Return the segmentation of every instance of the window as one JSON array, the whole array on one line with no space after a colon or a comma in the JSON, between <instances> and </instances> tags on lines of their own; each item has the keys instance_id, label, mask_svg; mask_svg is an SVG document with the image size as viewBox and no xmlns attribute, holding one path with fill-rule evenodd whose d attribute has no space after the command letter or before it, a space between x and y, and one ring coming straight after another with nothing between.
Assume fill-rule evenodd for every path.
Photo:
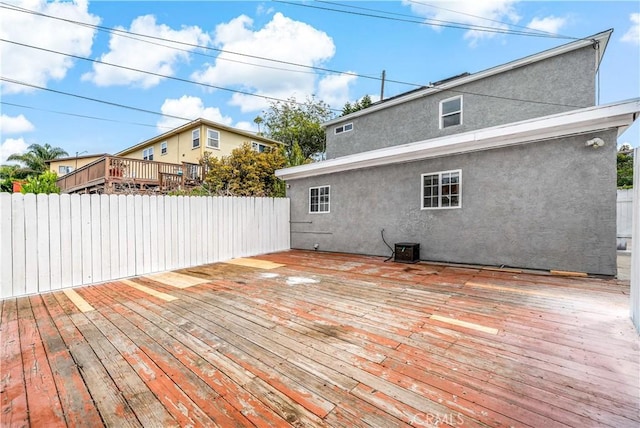
<instances>
[{"instance_id":1,"label":"window","mask_svg":"<svg viewBox=\"0 0 640 428\"><path fill-rule=\"evenodd\" d=\"M67 174L73 171L73 167L71 166L59 166L58 170L58 174L61 175Z\"/></svg>"},{"instance_id":2,"label":"window","mask_svg":"<svg viewBox=\"0 0 640 428\"><path fill-rule=\"evenodd\" d=\"M353 125L352 123L348 123L344 125L342 125L340 126L335 128L335 134L339 134L344 132L348 132L352 130L353 129Z\"/></svg>"},{"instance_id":3,"label":"window","mask_svg":"<svg viewBox=\"0 0 640 428\"><path fill-rule=\"evenodd\" d=\"M313 187L309 189L309 213L330 213L330 186L322 186L320 187Z\"/></svg>"},{"instance_id":4,"label":"window","mask_svg":"<svg viewBox=\"0 0 640 428\"><path fill-rule=\"evenodd\" d=\"M200 145L200 129L196 129L192 131L192 148L198 148Z\"/></svg>"},{"instance_id":5,"label":"window","mask_svg":"<svg viewBox=\"0 0 640 428\"><path fill-rule=\"evenodd\" d=\"M149 161L153 160L153 155L154 151L153 147L149 147L149 148L143 150L143 159L145 160L149 160Z\"/></svg>"},{"instance_id":6,"label":"window","mask_svg":"<svg viewBox=\"0 0 640 428\"><path fill-rule=\"evenodd\" d=\"M168 152L168 145L166 141L161 143L161 155L166 155Z\"/></svg>"},{"instance_id":7,"label":"window","mask_svg":"<svg viewBox=\"0 0 640 428\"><path fill-rule=\"evenodd\" d=\"M252 147L254 151L261 153L263 152L269 148L269 146L265 144L253 141L252 142Z\"/></svg>"},{"instance_id":8,"label":"window","mask_svg":"<svg viewBox=\"0 0 640 428\"><path fill-rule=\"evenodd\" d=\"M207 129L207 141L206 146L209 148L219 148L219 132L215 130L209 129Z\"/></svg>"},{"instance_id":9,"label":"window","mask_svg":"<svg viewBox=\"0 0 640 428\"><path fill-rule=\"evenodd\" d=\"M458 96L456 97L447 99L440 102L440 128L443 129L448 127L462 124L462 96Z\"/></svg>"},{"instance_id":10,"label":"window","mask_svg":"<svg viewBox=\"0 0 640 428\"><path fill-rule=\"evenodd\" d=\"M461 170L453 170L427 174L422 174L422 209L436 209L461 208Z\"/></svg>"}]
</instances>

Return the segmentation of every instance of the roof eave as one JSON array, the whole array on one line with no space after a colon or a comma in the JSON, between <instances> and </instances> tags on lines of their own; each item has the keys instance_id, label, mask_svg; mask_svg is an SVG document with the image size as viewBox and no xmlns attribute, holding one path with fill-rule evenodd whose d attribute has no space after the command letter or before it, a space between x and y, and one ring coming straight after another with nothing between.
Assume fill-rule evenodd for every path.
<instances>
[{"instance_id":1,"label":"roof eave","mask_svg":"<svg viewBox=\"0 0 640 428\"><path fill-rule=\"evenodd\" d=\"M370 167L392 164L503 147L607 129L628 127L635 120L640 112L640 98L607 105L586 108L549 116L443 137L359 153L312 164L277 170L275 175L284 180L289 180Z\"/></svg>"}]
</instances>

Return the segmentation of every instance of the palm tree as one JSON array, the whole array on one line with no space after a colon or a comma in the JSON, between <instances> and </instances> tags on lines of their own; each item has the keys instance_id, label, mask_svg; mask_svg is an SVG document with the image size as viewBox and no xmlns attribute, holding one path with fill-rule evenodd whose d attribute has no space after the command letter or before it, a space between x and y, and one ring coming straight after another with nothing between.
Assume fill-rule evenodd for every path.
<instances>
[{"instance_id":1,"label":"palm tree","mask_svg":"<svg viewBox=\"0 0 640 428\"><path fill-rule=\"evenodd\" d=\"M68 154L65 150L59 147L53 147L48 144L41 145L39 144L33 144L28 147L26 152L22 154L13 154L8 157L7 160L20 162L23 166L20 170L20 172L30 175L40 175L48 169L45 161L67 156Z\"/></svg>"}]
</instances>

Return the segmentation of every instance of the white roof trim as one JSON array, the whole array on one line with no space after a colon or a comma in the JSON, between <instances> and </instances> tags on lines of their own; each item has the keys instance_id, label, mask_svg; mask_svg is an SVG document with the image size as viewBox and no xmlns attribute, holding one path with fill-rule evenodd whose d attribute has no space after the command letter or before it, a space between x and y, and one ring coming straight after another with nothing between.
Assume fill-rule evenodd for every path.
<instances>
[{"instance_id":1,"label":"white roof trim","mask_svg":"<svg viewBox=\"0 0 640 428\"><path fill-rule=\"evenodd\" d=\"M396 98L390 99L355 112L348 115L338 117L322 124L323 127L328 127L364 115L436 93L445 91L452 88L482 79L533 63L592 45L596 41L601 44L598 53L598 57L596 67L600 66L599 65L613 30L608 30L598 34L532 55L501 65L472 74L468 76L455 79L437 86L431 86L424 89L411 92L404 96L400 95Z\"/></svg>"},{"instance_id":2,"label":"white roof trim","mask_svg":"<svg viewBox=\"0 0 640 428\"><path fill-rule=\"evenodd\" d=\"M627 127L640 115L640 97L635 99L599 106L580 109L544 117L427 140L354 154L333 159L279 170L275 172L276 176L285 180L290 180L357 169L463 153L521 144L564 136L590 132L606 129Z\"/></svg>"}]
</instances>

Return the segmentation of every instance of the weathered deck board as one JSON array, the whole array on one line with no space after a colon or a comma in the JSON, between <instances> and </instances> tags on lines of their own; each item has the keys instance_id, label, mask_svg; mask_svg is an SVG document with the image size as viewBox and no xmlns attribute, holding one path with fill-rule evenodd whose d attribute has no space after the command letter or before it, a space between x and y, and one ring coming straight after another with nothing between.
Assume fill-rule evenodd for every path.
<instances>
[{"instance_id":1,"label":"weathered deck board","mask_svg":"<svg viewBox=\"0 0 640 428\"><path fill-rule=\"evenodd\" d=\"M162 275L142 277L42 295L4 300L0 306L1 426L263 426L399 427L408 426L595 426L630 427L640 424L640 345L628 316L628 283L605 279L560 277L520 271L423 263L408 265L383 262L383 258L293 250L240 261L194 267Z\"/></svg>"}]
</instances>

